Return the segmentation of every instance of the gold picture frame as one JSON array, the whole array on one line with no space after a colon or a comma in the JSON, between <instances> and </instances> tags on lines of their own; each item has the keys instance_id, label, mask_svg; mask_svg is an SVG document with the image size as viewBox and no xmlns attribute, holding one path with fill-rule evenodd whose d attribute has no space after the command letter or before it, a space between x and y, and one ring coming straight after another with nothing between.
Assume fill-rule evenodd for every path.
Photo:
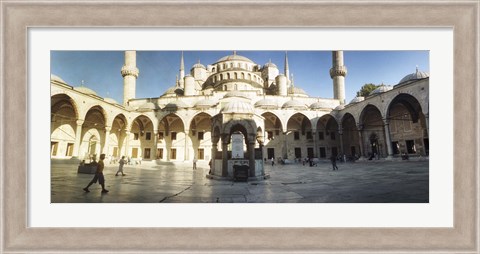
<instances>
[{"instance_id":1,"label":"gold picture frame","mask_svg":"<svg viewBox=\"0 0 480 254\"><path fill-rule=\"evenodd\" d=\"M388 251L417 253L422 252L451 252L474 253L479 252L478 235L478 68L479 1L436 1L343 2L308 1L295 3L283 1L241 2L190 1L174 2L165 1L145 2L132 0L127 2L95 2L1 1L2 41L1 131L2 227L1 251L6 253L13 252L117 252L277 252L383 252ZM28 85L27 32L29 27L269 27L451 27L454 31L454 146L463 148L454 150L454 227L450 228L31 228L27 226L28 183L27 168L32 163L28 159Z\"/></svg>"}]
</instances>

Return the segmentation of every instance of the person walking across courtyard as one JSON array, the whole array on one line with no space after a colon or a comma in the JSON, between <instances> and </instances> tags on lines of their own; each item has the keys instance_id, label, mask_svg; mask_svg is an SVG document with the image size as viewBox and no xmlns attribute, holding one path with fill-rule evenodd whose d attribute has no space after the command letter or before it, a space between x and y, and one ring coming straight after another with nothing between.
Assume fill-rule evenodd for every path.
<instances>
[{"instance_id":1,"label":"person walking across courtyard","mask_svg":"<svg viewBox=\"0 0 480 254\"><path fill-rule=\"evenodd\" d=\"M330 158L332 164L333 170L338 170L338 168L336 164L336 156L332 155Z\"/></svg>"},{"instance_id":2,"label":"person walking across courtyard","mask_svg":"<svg viewBox=\"0 0 480 254\"><path fill-rule=\"evenodd\" d=\"M123 155L119 161L119 167L117 172L116 172L115 176L118 176L119 173L123 174L122 175L122 176L126 176L125 175L123 171L123 167L126 162L124 159L126 157L124 156Z\"/></svg>"},{"instance_id":3,"label":"person walking across courtyard","mask_svg":"<svg viewBox=\"0 0 480 254\"><path fill-rule=\"evenodd\" d=\"M274 166L275 162L274 161L274 157L272 157L271 160L271 165Z\"/></svg>"},{"instance_id":4,"label":"person walking across courtyard","mask_svg":"<svg viewBox=\"0 0 480 254\"><path fill-rule=\"evenodd\" d=\"M88 188L93 184L97 182L98 181L102 188L102 193L105 193L110 192L106 189L105 188L105 181L103 173L104 165L105 154L101 154L100 156L100 160L98 163L96 172L94 177L85 188L82 189L86 192L90 192Z\"/></svg>"},{"instance_id":5,"label":"person walking across courtyard","mask_svg":"<svg viewBox=\"0 0 480 254\"><path fill-rule=\"evenodd\" d=\"M197 161L196 157L194 157L193 162L193 170L196 170L197 168L196 163L197 165Z\"/></svg>"}]
</instances>

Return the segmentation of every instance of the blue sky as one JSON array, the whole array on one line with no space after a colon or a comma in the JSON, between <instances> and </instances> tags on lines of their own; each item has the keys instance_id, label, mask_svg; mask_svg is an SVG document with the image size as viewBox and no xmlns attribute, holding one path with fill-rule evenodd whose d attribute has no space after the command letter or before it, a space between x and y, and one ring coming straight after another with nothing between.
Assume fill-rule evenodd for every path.
<instances>
[{"instance_id":1,"label":"blue sky","mask_svg":"<svg viewBox=\"0 0 480 254\"><path fill-rule=\"evenodd\" d=\"M83 79L85 86L95 90L99 96L112 98L121 104L123 100L123 79L120 74L120 70L124 63L124 51L51 51L51 73L60 77L71 86L80 86ZM344 51L344 62L348 70L345 81L346 97L347 103L355 97L356 92L366 83L393 85L397 84L405 75L415 72L416 65L422 71L429 72L429 51ZM175 84L176 76L179 72L181 51L137 51L137 66L140 72L137 82L136 98L153 98L162 95L167 89ZM294 85L304 89L311 97L333 98L333 92L332 81L329 75L329 70L332 66L331 51L288 51L289 66L290 74L294 75ZM191 66L199 61L204 65L212 64L222 57L234 53L230 51L184 51L185 73L189 73ZM244 56L259 64L263 65L271 60L279 68L280 73L284 73L284 63L285 51L237 51L236 54Z\"/></svg>"}]
</instances>

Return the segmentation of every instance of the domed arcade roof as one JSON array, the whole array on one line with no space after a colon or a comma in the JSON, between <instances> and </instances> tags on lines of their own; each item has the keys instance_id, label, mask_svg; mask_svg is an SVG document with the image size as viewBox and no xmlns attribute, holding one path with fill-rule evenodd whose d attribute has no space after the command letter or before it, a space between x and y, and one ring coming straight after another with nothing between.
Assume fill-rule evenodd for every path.
<instances>
[{"instance_id":1,"label":"domed arcade roof","mask_svg":"<svg viewBox=\"0 0 480 254\"><path fill-rule=\"evenodd\" d=\"M214 106L218 103L214 101L209 99L204 99L199 101L194 104L194 107L199 108L209 108Z\"/></svg>"},{"instance_id":2,"label":"domed arcade roof","mask_svg":"<svg viewBox=\"0 0 480 254\"><path fill-rule=\"evenodd\" d=\"M193 65L192 68L201 68L206 69L206 68L203 64L199 63L197 63Z\"/></svg>"},{"instance_id":3,"label":"domed arcade roof","mask_svg":"<svg viewBox=\"0 0 480 254\"><path fill-rule=\"evenodd\" d=\"M171 102L165 105L164 109L169 110L174 110L182 108L187 108L190 106L185 103L185 102L179 100L177 101Z\"/></svg>"},{"instance_id":4,"label":"domed arcade roof","mask_svg":"<svg viewBox=\"0 0 480 254\"><path fill-rule=\"evenodd\" d=\"M350 101L350 104L357 103L363 101L364 101L365 98L361 96L358 96L354 98Z\"/></svg>"},{"instance_id":5,"label":"domed arcade roof","mask_svg":"<svg viewBox=\"0 0 480 254\"><path fill-rule=\"evenodd\" d=\"M151 111L157 109L156 105L152 102L147 102L143 104L137 109L137 111L144 112Z\"/></svg>"},{"instance_id":6,"label":"domed arcade roof","mask_svg":"<svg viewBox=\"0 0 480 254\"><path fill-rule=\"evenodd\" d=\"M104 98L104 101L112 104L119 104L117 101L111 98Z\"/></svg>"},{"instance_id":7,"label":"domed arcade roof","mask_svg":"<svg viewBox=\"0 0 480 254\"><path fill-rule=\"evenodd\" d=\"M310 109L317 109L332 108L332 105L330 103L324 102L316 102L310 105Z\"/></svg>"},{"instance_id":8,"label":"domed arcade roof","mask_svg":"<svg viewBox=\"0 0 480 254\"><path fill-rule=\"evenodd\" d=\"M383 93L388 91L394 88L391 86L383 85L383 84L371 92L371 96L372 95Z\"/></svg>"},{"instance_id":9,"label":"domed arcade roof","mask_svg":"<svg viewBox=\"0 0 480 254\"><path fill-rule=\"evenodd\" d=\"M263 99L258 101L257 101L254 106L259 108L268 109L276 109L278 108L278 104L272 99Z\"/></svg>"},{"instance_id":10,"label":"domed arcade roof","mask_svg":"<svg viewBox=\"0 0 480 254\"><path fill-rule=\"evenodd\" d=\"M250 99L246 94L239 91L231 91L227 93L226 93L223 98L238 97L248 99Z\"/></svg>"},{"instance_id":11,"label":"domed arcade roof","mask_svg":"<svg viewBox=\"0 0 480 254\"><path fill-rule=\"evenodd\" d=\"M51 81L55 81L60 82L66 84L67 84L63 79L58 76L54 74L51 74Z\"/></svg>"},{"instance_id":12,"label":"domed arcade roof","mask_svg":"<svg viewBox=\"0 0 480 254\"><path fill-rule=\"evenodd\" d=\"M345 107L345 105L339 105L333 110L339 111L344 109Z\"/></svg>"},{"instance_id":13,"label":"domed arcade roof","mask_svg":"<svg viewBox=\"0 0 480 254\"><path fill-rule=\"evenodd\" d=\"M419 69L417 68L415 73L409 74L405 76L405 77L400 80L399 84L412 80L416 80L420 79L427 78L429 77L429 73L417 70Z\"/></svg>"},{"instance_id":14,"label":"domed arcade roof","mask_svg":"<svg viewBox=\"0 0 480 254\"><path fill-rule=\"evenodd\" d=\"M243 113L252 114L254 113L254 109L250 103L243 101L238 100L236 101L232 101L228 103L222 108L220 112L223 113Z\"/></svg>"},{"instance_id":15,"label":"domed arcade roof","mask_svg":"<svg viewBox=\"0 0 480 254\"><path fill-rule=\"evenodd\" d=\"M74 89L80 92L85 94L98 96L96 92L93 90L89 88L82 86L77 86L79 87L74 87Z\"/></svg>"},{"instance_id":16,"label":"domed arcade roof","mask_svg":"<svg viewBox=\"0 0 480 254\"><path fill-rule=\"evenodd\" d=\"M294 100L290 100L286 102L282 105L282 108L289 109L299 109L304 110L302 109L307 109L307 105L301 102L302 101Z\"/></svg>"}]
</instances>

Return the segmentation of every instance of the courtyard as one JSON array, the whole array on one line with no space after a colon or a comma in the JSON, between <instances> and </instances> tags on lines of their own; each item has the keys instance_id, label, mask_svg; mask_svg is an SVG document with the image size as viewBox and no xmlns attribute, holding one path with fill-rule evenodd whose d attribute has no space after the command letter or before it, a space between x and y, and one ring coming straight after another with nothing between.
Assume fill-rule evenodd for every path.
<instances>
[{"instance_id":1,"label":"courtyard","mask_svg":"<svg viewBox=\"0 0 480 254\"><path fill-rule=\"evenodd\" d=\"M300 164L280 165L272 166L266 163L265 170L270 178L260 181L237 182L207 179L206 175L209 169L207 164L199 163L197 170L192 170L191 163L177 163L125 165L125 176L115 176L118 166L114 164L106 164L104 171L106 186L110 193L102 194L100 185L95 184L90 187L90 193L86 193L82 190L92 178L92 174L77 174L77 165L59 162L52 163L51 178L51 203L217 203L375 203L421 203L429 201L429 172L428 161L384 161L380 160L349 163L338 163L339 171L332 171L331 163L321 162L315 167Z\"/></svg>"}]
</instances>

